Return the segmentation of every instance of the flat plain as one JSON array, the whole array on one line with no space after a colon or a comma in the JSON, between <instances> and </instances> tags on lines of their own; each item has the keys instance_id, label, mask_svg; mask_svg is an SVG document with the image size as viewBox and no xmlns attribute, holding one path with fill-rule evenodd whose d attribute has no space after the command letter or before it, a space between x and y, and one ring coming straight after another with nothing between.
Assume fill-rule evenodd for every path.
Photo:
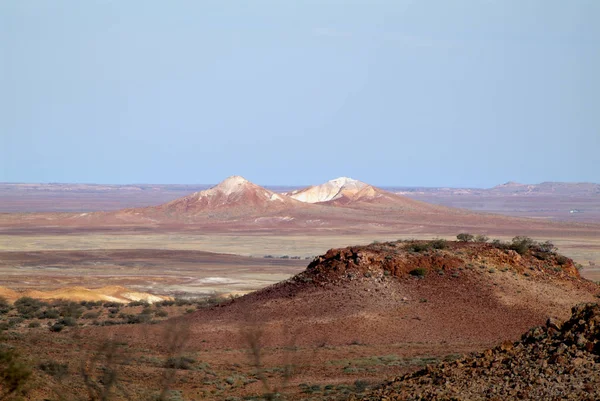
<instances>
[{"instance_id":1,"label":"flat plain","mask_svg":"<svg viewBox=\"0 0 600 401\"><path fill-rule=\"evenodd\" d=\"M188 196L175 210L186 218L163 224L155 219L172 211L152 206L179 196L191 188L151 189L149 199L139 196L140 188L85 188L86 196L73 189L51 187L45 197L41 188L30 189L36 195L4 204L12 213L0 214L0 286L15 292L12 301L23 291L54 291L68 299L74 288L126 288L136 292L174 297L183 303L178 306L145 305L113 306L87 313L101 316L48 336L53 326L41 317L13 324L11 344L25 352L32 366L61 365L71 373L66 379L37 375L35 379L48 385L35 390L32 400L85 391L86 385L77 373L109 344L118 348L120 358L115 372L135 396L116 394L117 399L151 399L165 385L176 392L164 399L264 399L259 396L278 391L287 399L343 399L359 395L389 377L412 372L429 364L455 360L461 355L491 347L503 340L515 340L532 325L543 323L547 316L565 320L572 303L594 301L597 291L594 283L580 280L574 264L561 262L545 254L523 259L514 252L495 248L490 244L472 244L474 251L453 241L450 250L431 248L432 239L454 240L459 232L466 231L509 243L515 235L531 236L537 242L552 241L564 255L574 260L584 278L600 281L600 226L595 222L562 220L559 216L542 216L532 209L528 219L516 218L524 214L504 210L501 216L422 204L403 199L398 203L300 207L293 201L289 209L261 214L225 212L204 216L186 215L200 195ZM318 267L329 261L348 273L325 280L306 266ZM184 299L218 297L226 298L207 308L185 303ZM416 276L410 264L428 266L427 278ZM546 199L533 197L526 203L539 210ZM127 323L167 314L149 324ZM393 270L407 261L405 272ZM327 250L369 244L347 250ZM110 224L99 224L105 216Z\"/></svg>"}]
</instances>

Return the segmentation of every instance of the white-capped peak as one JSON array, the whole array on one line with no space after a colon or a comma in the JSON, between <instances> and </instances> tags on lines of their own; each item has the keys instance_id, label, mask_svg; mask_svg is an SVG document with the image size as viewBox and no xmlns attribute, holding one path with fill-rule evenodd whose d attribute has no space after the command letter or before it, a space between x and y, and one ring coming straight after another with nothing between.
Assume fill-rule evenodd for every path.
<instances>
[{"instance_id":1,"label":"white-capped peak","mask_svg":"<svg viewBox=\"0 0 600 401\"><path fill-rule=\"evenodd\" d=\"M221 192L226 194L230 194L238 192L249 184L249 181L244 178L240 176L230 176L217 185L210 189L217 190Z\"/></svg>"},{"instance_id":2,"label":"white-capped peak","mask_svg":"<svg viewBox=\"0 0 600 401\"><path fill-rule=\"evenodd\" d=\"M359 191L363 188L367 186L367 184L357 180L347 177L339 177L320 185L311 187L296 193L290 196L297 200L308 203L312 203L325 202L337 199L347 193L354 193Z\"/></svg>"},{"instance_id":3,"label":"white-capped peak","mask_svg":"<svg viewBox=\"0 0 600 401\"><path fill-rule=\"evenodd\" d=\"M329 184L339 188L350 186L362 187L368 185L360 181L347 177L338 177L327 182L325 185Z\"/></svg>"}]
</instances>

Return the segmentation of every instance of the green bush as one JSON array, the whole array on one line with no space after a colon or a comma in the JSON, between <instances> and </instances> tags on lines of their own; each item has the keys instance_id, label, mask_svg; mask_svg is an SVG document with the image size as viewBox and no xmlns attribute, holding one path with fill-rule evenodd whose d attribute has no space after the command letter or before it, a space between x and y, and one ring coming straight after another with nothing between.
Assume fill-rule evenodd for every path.
<instances>
[{"instance_id":1,"label":"green bush","mask_svg":"<svg viewBox=\"0 0 600 401\"><path fill-rule=\"evenodd\" d=\"M186 370L190 370L194 368L193 366L196 362L196 360L192 358L180 356L180 357L169 357L165 363L166 368Z\"/></svg>"},{"instance_id":2,"label":"green bush","mask_svg":"<svg viewBox=\"0 0 600 401\"><path fill-rule=\"evenodd\" d=\"M18 325L24 321L25 319L22 317L12 317L8 319L8 324L9 322L10 327L14 327Z\"/></svg>"},{"instance_id":3,"label":"green bush","mask_svg":"<svg viewBox=\"0 0 600 401\"><path fill-rule=\"evenodd\" d=\"M84 319L97 319L101 314L101 312L87 312L82 315L83 320Z\"/></svg>"},{"instance_id":4,"label":"green bush","mask_svg":"<svg viewBox=\"0 0 600 401\"><path fill-rule=\"evenodd\" d=\"M32 373L30 369L21 359L17 352L13 349L3 346L0 349L0 389L2 389L2 396L7 398L11 395L22 395L25 391L26 384L29 380Z\"/></svg>"},{"instance_id":5,"label":"green bush","mask_svg":"<svg viewBox=\"0 0 600 401\"><path fill-rule=\"evenodd\" d=\"M84 308L79 303L73 302L64 302L59 307L60 315L64 317L68 317L76 319L80 317L83 313Z\"/></svg>"},{"instance_id":6,"label":"green bush","mask_svg":"<svg viewBox=\"0 0 600 401\"><path fill-rule=\"evenodd\" d=\"M138 300L140 301L133 301L129 302L128 306L132 307L139 306L147 307L151 305L146 301L142 300Z\"/></svg>"},{"instance_id":7,"label":"green bush","mask_svg":"<svg viewBox=\"0 0 600 401\"><path fill-rule=\"evenodd\" d=\"M38 319L55 319L59 317L60 313L58 309L53 308L49 308L39 312L36 315Z\"/></svg>"},{"instance_id":8,"label":"green bush","mask_svg":"<svg viewBox=\"0 0 600 401\"><path fill-rule=\"evenodd\" d=\"M151 319L151 315L142 313L141 314L135 315L126 315L125 318L125 322L128 324L135 324L146 323L150 321Z\"/></svg>"},{"instance_id":9,"label":"green bush","mask_svg":"<svg viewBox=\"0 0 600 401\"><path fill-rule=\"evenodd\" d=\"M155 312L155 316L160 317L166 317L168 316L168 312L164 310L158 310Z\"/></svg>"},{"instance_id":10,"label":"green bush","mask_svg":"<svg viewBox=\"0 0 600 401\"><path fill-rule=\"evenodd\" d=\"M68 374L68 365L59 363L55 361L49 361L41 363L40 362L39 369L52 377L61 378Z\"/></svg>"},{"instance_id":11,"label":"green bush","mask_svg":"<svg viewBox=\"0 0 600 401\"><path fill-rule=\"evenodd\" d=\"M63 326L72 327L77 326L77 321L74 317L68 316L60 319L57 323L63 325Z\"/></svg>"},{"instance_id":12,"label":"green bush","mask_svg":"<svg viewBox=\"0 0 600 401\"><path fill-rule=\"evenodd\" d=\"M443 249L447 248L447 241L443 239L436 239L432 241L431 240L430 244L433 249Z\"/></svg>"},{"instance_id":13,"label":"green bush","mask_svg":"<svg viewBox=\"0 0 600 401\"><path fill-rule=\"evenodd\" d=\"M489 239L489 237L485 235L481 234L480 235L476 235L474 239L475 242L479 242L486 243Z\"/></svg>"},{"instance_id":14,"label":"green bush","mask_svg":"<svg viewBox=\"0 0 600 401\"><path fill-rule=\"evenodd\" d=\"M42 307L47 305L47 304L39 300L29 297L22 297L15 301L14 305L18 312L21 316L28 319L34 317L35 315Z\"/></svg>"},{"instance_id":15,"label":"green bush","mask_svg":"<svg viewBox=\"0 0 600 401\"><path fill-rule=\"evenodd\" d=\"M512 242L509 248L515 251L521 255L523 255L528 252L531 247L535 245L535 241L528 237L524 236L517 236L512 239Z\"/></svg>"},{"instance_id":16,"label":"green bush","mask_svg":"<svg viewBox=\"0 0 600 401\"><path fill-rule=\"evenodd\" d=\"M427 274L427 270L424 268L415 268L409 272L410 275L418 277L423 277Z\"/></svg>"},{"instance_id":17,"label":"green bush","mask_svg":"<svg viewBox=\"0 0 600 401\"><path fill-rule=\"evenodd\" d=\"M471 242L474 240L474 236L472 234L466 233L459 233L456 237L458 241L463 242Z\"/></svg>"},{"instance_id":18,"label":"green bush","mask_svg":"<svg viewBox=\"0 0 600 401\"><path fill-rule=\"evenodd\" d=\"M409 250L415 252L424 252L430 249L431 245L428 243L424 243L417 242L409 244L408 249Z\"/></svg>"},{"instance_id":19,"label":"green bush","mask_svg":"<svg viewBox=\"0 0 600 401\"><path fill-rule=\"evenodd\" d=\"M537 249L540 253L541 252L549 253L557 251L559 249L550 241L545 241L545 242L537 244Z\"/></svg>"},{"instance_id":20,"label":"green bush","mask_svg":"<svg viewBox=\"0 0 600 401\"><path fill-rule=\"evenodd\" d=\"M60 332L64 329L64 325L63 325L59 323L55 323L49 328L51 332Z\"/></svg>"},{"instance_id":21,"label":"green bush","mask_svg":"<svg viewBox=\"0 0 600 401\"><path fill-rule=\"evenodd\" d=\"M0 315L2 315L8 313L12 308L9 302L4 297L0 297Z\"/></svg>"}]
</instances>

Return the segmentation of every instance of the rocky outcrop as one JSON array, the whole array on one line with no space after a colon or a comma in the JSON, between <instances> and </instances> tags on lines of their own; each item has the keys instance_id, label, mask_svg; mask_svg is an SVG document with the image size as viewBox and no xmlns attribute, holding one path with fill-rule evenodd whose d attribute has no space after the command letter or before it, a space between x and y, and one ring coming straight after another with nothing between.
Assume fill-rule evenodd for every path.
<instances>
[{"instance_id":1,"label":"rocky outcrop","mask_svg":"<svg viewBox=\"0 0 600 401\"><path fill-rule=\"evenodd\" d=\"M533 278L552 278L579 279L580 275L572 260L554 252L544 252L533 248L521 255L515 251L500 245L489 243L464 243L439 240L431 241L401 241L382 243L376 243L366 246L356 246L340 249L331 249L325 254L314 259L303 273L297 276L297 280L306 281L309 277L311 282L338 282L346 278L359 277L375 277L388 276L403 277L414 273L416 269L421 269L418 274L424 276L431 273L443 274L469 270L490 269L513 272Z\"/></svg>"},{"instance_id":2,"label":"rocky outcrop","mask_svg":"<svg viewBox=\"0 0 600 401\"><path fill-rule=\"evenodd\" d=\"M545 326L531 329L517 343L506 342L493 349L448 363L443 363L393 380L363 399L370 400L516 400L528 399L543 400L600 400L600 306L596 304L581 304L573 308L571 318L563 324L552 319L548 320Z\"/></svg>"}]
</instances>

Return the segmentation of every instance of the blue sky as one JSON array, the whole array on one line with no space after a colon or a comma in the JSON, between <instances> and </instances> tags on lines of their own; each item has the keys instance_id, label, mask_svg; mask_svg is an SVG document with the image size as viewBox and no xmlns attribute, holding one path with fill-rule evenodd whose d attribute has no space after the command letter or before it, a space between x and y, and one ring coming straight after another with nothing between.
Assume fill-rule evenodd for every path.
<instances>
[{"instance_id":1,"label":"blue sky","mask_svg":"<svg viewBox=\"0 0 600 401\"><path fill-rule=\"evenodd\" d=\"M545 181L600 181L600 1L563 0L315 1L60 1L9 0L0 2L0 181L22 182L153 183L213 183L236 173L260 184L313 184L344 175L378 185L466 186L487 187L511 180L529 183Z\"/></svg>"}]
</instances>

